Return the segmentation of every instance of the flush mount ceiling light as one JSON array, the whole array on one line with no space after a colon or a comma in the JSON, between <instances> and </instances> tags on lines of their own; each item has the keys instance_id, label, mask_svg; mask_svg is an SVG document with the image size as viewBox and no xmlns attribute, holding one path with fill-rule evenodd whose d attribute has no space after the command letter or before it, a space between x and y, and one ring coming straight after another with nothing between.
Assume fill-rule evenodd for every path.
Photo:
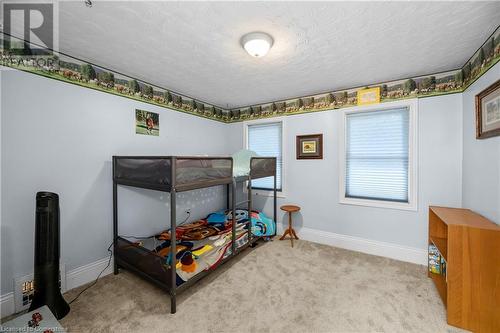
<instances>
[{"instance_id":1,"label":"flush mount ceiling light","mask_svg":"<svg viewBox=\"0 0 500 333\"><path fill-rule=\"evenodd\" d=\"M273 38L268 34L261 32L253 32L245 35L241 38L241 44L246 51L253 57L262 57L266 55L273 44Z\"/></svg>"}]
</instances>

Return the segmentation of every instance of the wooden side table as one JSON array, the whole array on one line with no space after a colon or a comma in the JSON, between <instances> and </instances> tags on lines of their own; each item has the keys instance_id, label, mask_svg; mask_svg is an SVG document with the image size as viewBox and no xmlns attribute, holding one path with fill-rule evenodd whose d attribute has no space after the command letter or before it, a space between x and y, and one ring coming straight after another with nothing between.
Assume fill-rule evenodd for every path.
<instances>
[{"instance_id":1,"label":"wooden side table","mask_svg":"<svg viewBox=\"0 0 500 333\"><path fill-rule=\"evenodd\" d=\"M284 240L287 234L288 235L290 236L291 243L292 249L293 247L293 239L299 240L297 239L299 239L295 231L292 226L292 213L300 211L300 207L295 205L284 205L280 207L280 209L288 213L288 220L289 224L287 229L284 232L280 239L280 240Z\"/></svg>"}]
</instances>

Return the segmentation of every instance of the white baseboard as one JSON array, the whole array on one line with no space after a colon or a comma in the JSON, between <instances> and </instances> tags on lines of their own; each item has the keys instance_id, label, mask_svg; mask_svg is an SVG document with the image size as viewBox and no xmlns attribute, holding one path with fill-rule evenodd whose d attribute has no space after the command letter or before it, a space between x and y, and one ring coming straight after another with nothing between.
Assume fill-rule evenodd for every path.
<instances>
[{"instance_id":1,"label":"white baseboard","mask_svg":"<svg viewBox=\"0 0 500 333\"><path fill-rule=\"evenodd\" d=\"M296 230L300 239L341 248L389 258L412 263L427 266L427 251L423 249L408 247L396 244L372 240L329 232L304 227ZM283 228L282 224L278 224L277 227L278 234L283 233Z\"/></svg>"},{"instance_id":2,"label":"white baseboard","mask_svg":"<svg viewBox=\"0 0 500 333\"><path fill-rule=\"evenodd\" d=\"M68 272L66 276L66 289L69 290L73 289L93 281L95 280L101 271L105 268L109 260L109 256L108 258L104 258L89 264L79 267ZM113 258L110 264L102 274L101 277L105 276L113 272Z\"/></svg>"},{"instance_id":3,"label":"white baseboard","mask_svg":"<svg viewBox=\"0 0 500 333\"><path fill-rule=\"evenodd\" d=\"M109 260L109 256L92 263L79 267L67 272L66 277L66 290L70 290L91 282L95 280L101 271L105 268ZM0 296L1 318L15 314L15 304L14 293L12 292ZM103 271L101 277L105 276L113 272L113 260L111 260L110 266Z\"/></svg>"},{"instance_id":4,"label":"white baseboard","mask_svg":"<svg viewBox=\"0 0 500 333\"><path fill-rule=\"evenodd\" d=\"M15 307L14 294L15 293L11 292L0 296L0 306L1 318L3 318L12 314L15 312Z\"/></svg>"}]
</instances>

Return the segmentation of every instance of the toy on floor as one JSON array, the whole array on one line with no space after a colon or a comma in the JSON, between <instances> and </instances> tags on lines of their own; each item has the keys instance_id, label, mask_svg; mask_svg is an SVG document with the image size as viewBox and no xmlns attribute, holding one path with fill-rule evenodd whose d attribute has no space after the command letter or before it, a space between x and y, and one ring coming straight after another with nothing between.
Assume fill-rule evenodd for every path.
<instances>
[{"instance_id":1,"label":"toy on floor","mask_svg":"<svg viewBox=\"0 0 500 333\"><path fill-rule=\"evenodd\" d=\"M43 319L42 315L38 312L32 314L32 319L28 322L28 326L31 328L35 328L35 327L39 326L39 324L42 320Z\"/></svg>"}]
</instances>

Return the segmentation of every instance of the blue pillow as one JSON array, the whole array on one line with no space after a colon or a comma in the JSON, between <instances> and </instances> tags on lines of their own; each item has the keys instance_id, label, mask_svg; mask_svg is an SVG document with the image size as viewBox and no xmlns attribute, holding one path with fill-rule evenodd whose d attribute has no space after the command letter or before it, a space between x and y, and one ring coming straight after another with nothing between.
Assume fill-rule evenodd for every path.
<instances>
[{"instance_id":1,"label":"blue pillow","mask_svg":"<svg viewBox=\"0 0 500 333\"><path fill-rule=\"evenodd\" d=\"M226 222L226 216L223 211L218 211L220 212L211 213L207 218L207 222L210 224L222 224Z\"/></svg>"}]
</instances>

